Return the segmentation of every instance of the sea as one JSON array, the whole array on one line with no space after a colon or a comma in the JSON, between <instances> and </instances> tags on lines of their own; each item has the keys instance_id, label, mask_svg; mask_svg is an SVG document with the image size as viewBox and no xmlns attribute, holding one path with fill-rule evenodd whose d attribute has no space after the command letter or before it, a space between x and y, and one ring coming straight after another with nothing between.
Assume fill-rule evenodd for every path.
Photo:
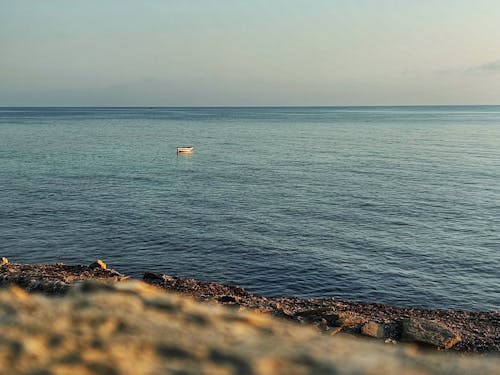
<instances>
[{"instance_id":1,"label":"sea","mask_svg":"<svg viewBox=\"0 0 500 375\"><path fill-rule=\"evenodd\" d=\"M45 263L88 264L100 258L117 271L140 278L147 271L238 285L265 296L325 297L417 307L475 310L500 310L500 106L424 106L420 107L386 107L66 108L0 108L0 254L17 263ZM194 146L192 155L177 155L176 146Z\"/></svg>"}]
</instances>

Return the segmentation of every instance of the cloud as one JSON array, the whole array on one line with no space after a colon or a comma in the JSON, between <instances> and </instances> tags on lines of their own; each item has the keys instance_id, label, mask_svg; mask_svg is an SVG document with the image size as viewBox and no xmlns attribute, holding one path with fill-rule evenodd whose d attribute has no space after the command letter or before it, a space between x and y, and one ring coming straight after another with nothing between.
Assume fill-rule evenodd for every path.
<instances>
[{"instance_id":1,"label":"cloud","mask_svg":"<svg viewBox=\"0 0 500 375\"><path fill-rule=\"evenodd\" d=\"M494 60L483 64L466 67L452 67L443 69L439 69L432 71L436 74L443 76L452 76L475 75L485 75L500 74L500 60Z\"/></svg>"},{"instance_id":2,"label":"cloud","mask_svg":"<svg viewBox=\"0 0 500 375\"><path fill-rule=\"evenodd\" d=\"M500 60L495 60L497 61L494 61L483 64L476 66L470 67L464 71L467 73L483 73L487 74L500 73Z\"/></svg>"}]
</instances>

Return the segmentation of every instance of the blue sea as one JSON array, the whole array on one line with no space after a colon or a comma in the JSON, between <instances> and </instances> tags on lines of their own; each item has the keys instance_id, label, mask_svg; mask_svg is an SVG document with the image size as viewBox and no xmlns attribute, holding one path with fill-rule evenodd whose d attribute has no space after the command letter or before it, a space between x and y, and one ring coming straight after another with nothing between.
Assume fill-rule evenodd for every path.
<instances>
[{"instance_id":1,"label":"blue sea","mask_svg":"<svg viewBox=\"0 0 500 375\"><path fill-rule=\"evenodd\" d=\"M267 296L335 297L343 299L380 302L403 306L488 310L500 310L500 107L492 106L449 107L122 108L0 108L0 255L19 263L48 263L87 264L100 257L120 272L140 277L146 270L238 285ZM176 155L176 146L194 145L194 155Z\"/></svg>"}]
</instances>

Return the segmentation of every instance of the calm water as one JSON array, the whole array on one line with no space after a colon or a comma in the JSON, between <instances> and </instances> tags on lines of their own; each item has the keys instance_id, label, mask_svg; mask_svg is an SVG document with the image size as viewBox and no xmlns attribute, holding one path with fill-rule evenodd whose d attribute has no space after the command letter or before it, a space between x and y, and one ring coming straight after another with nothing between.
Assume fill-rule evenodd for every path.
<instances>
[{"instance_id":1,"label":"calm water","mask_svg":"<svg viewBox=\"0 0 500 375\"><path fill-rule=\"evenodd\" d=\"M100 257L118 271L139 276L146 270L242 285L252 291L269 295L328 296L401 305L473 309L500 309L500 107L378 107L372 108L276 108L50 109L0 109L0 253L15 262L45 262L88 263ZM195 155L176 157L176 145L195 145Z\"/></svg>"}]
</instances>

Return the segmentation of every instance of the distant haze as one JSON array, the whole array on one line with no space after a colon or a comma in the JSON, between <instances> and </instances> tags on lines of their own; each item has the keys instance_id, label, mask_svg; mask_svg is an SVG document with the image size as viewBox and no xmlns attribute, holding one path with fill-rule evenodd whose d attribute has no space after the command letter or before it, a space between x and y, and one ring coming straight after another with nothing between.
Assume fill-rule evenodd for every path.
<instances>
[{"instance_id":1,"label":"distant haze","mask_svg":"<svg viewBox=\"0 0 500 375\"><path fill-rule=\"evenodd\" d=\"M500 2L496 0L444 0L440 1L378 0L302 0L202 0L49 0L0 0L0 106L202 106L225 105L377 105L432 104L500 104Z\"/></svg>"}]
</instances>

